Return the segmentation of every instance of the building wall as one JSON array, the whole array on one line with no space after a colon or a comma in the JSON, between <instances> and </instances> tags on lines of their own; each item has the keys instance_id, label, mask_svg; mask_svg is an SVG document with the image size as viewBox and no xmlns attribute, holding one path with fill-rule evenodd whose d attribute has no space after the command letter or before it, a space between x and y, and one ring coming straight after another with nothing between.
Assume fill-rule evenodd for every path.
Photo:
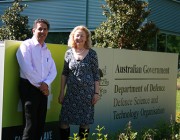
<instances>
[{"instance_id":1,"label":"building wall","mask_svg":"<svg viewBox=\"0 0 180 140\"><path fill-rule=\"evenodd\" d=\"M176 2L172 0L149 0L149 8L151 9L151 13L147 20L149 20L153 21L156 25L157 26L158 26L160 30L168 33L168 32L172 34L180 35L180 3Z\"/></svg>"},{"instance_id":2,"label":"building wall","mask_svg":"<svg viewBox=\"0 0 180 140\"><path fill-rule=\"evenodd\" d=\"M105 0L31 0L22 2L28 5L28 7L24 10L23 14L28 15L29 17L29 25L32 26L34 20L38 18L45 18L49 20L51 24L51 28L50 32L70 32L75 26L80 25L86 25L90 30L94 30L95 28L101 24L101 22L105 20L105 16L102 15L102 10L101 5L106 2L103 1ZM151 9L151 13L147 20L149 20L153 21L159 28L162 31L168 32L173 34L180 35L180 3L176 2L172 0L149 0L149 8ZM11 6L12 2L0 2L0 16L4 11L7 7ZM2 25L1 22L0 25Z\"/></svg>"},{"instance_id":3,"label":"building wall","mask_svg":"<svg viewBox=\"0 0 180 140\"><path fill-rule=\"evenodd\" d=\"M34 20L38 18L45 18L50 21L51 25L51 29L50 32L68 32L72 30L75 26L80 25L86 25L90 30L94 30L102 21L105 17L104 18L102 14L102 10L101 5L105 2L102 0L39 0L29 1L22 2L22 4L26 4L29 6L24 10L23 14L28 15L29 17L29 25L32 26ZM11 6L12 2L0 2L0 14L2 14L5 9L10 6Z\"/></svg>"}]
</instances>

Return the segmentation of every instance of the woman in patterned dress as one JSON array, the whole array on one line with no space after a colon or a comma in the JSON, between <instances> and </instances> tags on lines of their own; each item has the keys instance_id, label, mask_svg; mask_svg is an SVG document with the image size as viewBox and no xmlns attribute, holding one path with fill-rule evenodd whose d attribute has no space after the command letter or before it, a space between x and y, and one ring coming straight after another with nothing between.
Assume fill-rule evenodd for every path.
<instances>
[{"instance_id":1,"label":"woman in patterned dress","mask_svg":"<svg viewBox=\"0 0 180 140\"><path fill-rule=\"evenodd\" d=\"M89 129L89 125L94 123L94 106L100 98L99 95L99 81L100 79L98 67L98 61L96 52L91 48L91 34L89 30L84 26L76 26L70 34L68 42L68 46L72 48L66 51L65 56L64 67L61 78L61 88L58 100L60 104L62 104L61 112L59 117L60 125L60 136L62 140L67 140L70 135L70 125L79 125L79 135L80 139L84 138L84 137L88 138ZM64 91L66 86L66 92Z\"/></svg>"}]
</instances>

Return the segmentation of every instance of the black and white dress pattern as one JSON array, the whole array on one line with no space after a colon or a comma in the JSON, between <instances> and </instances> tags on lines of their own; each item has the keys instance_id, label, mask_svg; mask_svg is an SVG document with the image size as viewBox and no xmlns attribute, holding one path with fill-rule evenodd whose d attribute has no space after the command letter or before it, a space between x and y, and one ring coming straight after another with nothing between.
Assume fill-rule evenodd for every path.
<instances>
[{"instance_id":1,"label":"black and white dress pattern","mask_svg":"<svg viewBox=\"0 0 180 140\"><path fill-rule=\"evenodd\" d=\"M91 50L90 48L88 53L83 60L79 61L75 59L72 49L70 49L65 53L65 57L64 68L62 74L66 76L67 76L67 83L66 94L62 105L61 112L59 117L60 121L61 122L74 125L81 125L92 124L94 121L94 105L92 105L92 99L94 95L95 91L95 81L99 81L100 78L98 68L98 61L96 52L92 49Z\"/></svg>"}]
</instances>

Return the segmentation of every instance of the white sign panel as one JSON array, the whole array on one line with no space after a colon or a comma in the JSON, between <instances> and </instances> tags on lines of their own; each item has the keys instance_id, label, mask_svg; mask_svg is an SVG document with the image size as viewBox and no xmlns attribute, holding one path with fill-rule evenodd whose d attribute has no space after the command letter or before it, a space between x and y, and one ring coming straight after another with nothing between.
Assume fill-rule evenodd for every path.
<instances>
[{"instance_id":1,"label":"white sign panel","mask_svg":"<svg viewBox=\"0 0 180 140\"><path fill-rule=\"evenodd\" d=\"M168 122L171 116L175 119L176 107L176 90L177 74L178 54L140 51L125 50L115 49L106 49L96 48L99 60L99 66L103 73L103 77L101 77L101 87L100 85L101 100L97 103L96 107L95 116L95 121L94 128L98 125L105 126L106 129L111 131L118 130L125 127L128 122L131 121L133 128L139 129L145 127L152 127L161 119L167 120Z\"/></svg>"}]
</instances>

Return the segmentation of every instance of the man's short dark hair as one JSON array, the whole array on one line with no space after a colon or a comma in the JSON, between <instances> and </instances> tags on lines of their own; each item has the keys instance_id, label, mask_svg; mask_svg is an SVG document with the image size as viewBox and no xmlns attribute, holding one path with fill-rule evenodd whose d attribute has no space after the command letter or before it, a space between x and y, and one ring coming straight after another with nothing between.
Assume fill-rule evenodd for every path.
<instances>
[{"instance_id":1,"label":"man's short dark hair","mask_svg":"<svg viewBox=\"0 0 180 140\"><path fill-rule=\"evenodd\" d=\"M33 28L36 28L37 23L41 23L42 22L46 24L49 31L50 26L49 22L45 19L37 19L34 21Z\"/></svg>"}]
</instances>

